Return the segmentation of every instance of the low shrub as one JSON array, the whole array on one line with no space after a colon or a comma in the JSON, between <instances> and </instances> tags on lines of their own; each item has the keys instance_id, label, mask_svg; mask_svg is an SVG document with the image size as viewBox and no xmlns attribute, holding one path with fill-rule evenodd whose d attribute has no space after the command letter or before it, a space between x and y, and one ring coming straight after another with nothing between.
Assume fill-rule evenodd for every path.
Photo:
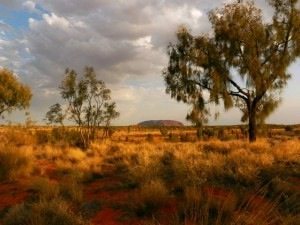
<instances>
[{"instance_id":1,"label":"low shrub","mask_svg":"<svg viewBox=\"0 0 300 225\"><path fill-rule=\"evenodd\" d=\"M149 133L148 132L146 139L146 141L151 142L154 140L153 135Z\"/></svg>"},{"instance_id":2,"label":"low shrub","mask_svg":"<svg viewBox=\"0 0 300 225\"><path fill-rule=\"evenodd\" d=\"M159 129L161 134L163 137L167 137L169 132L167 128L165 127L160 127Z\"/></svg>"},{"instance_id":3,"label":"low shrub","mask_svg":"<svg viewBox=\"0 0 300 225\"><path fill-rule=\"evenodd\" d=\"M59 186L57 183L53 182L46 178L36 178L32 183L30 189L31 190L33 194L31 198L32 201L49 201L49 200L57 198L59 195L60 189L59 191Z\"/></svg>"},{"instance_id":4,"label":"low shrub","mask_svg":"<svg viewBox=\"0 0 300 225\"><path fill-rule=\"evenodd\" d=\"M168 137L169 141L173 142L177 142L180 141L180 136L176 134L174 134L171 132L169 132Z\"/></svg>"},{"instance_id":5,"label":"low shrub","mask_svg":"<svg viewBox=\"0 0 300 225\"><path fill-rule=\"evenodd\" d=\"M292 126L285 126L284 128L286 132L292 132L294 129L294 127Z\"/></svg>"},{"instance_id":6,"label":"low shrub","mask_svg":"<svg viewBox=\"0 0 300 225\"><path fill-rule=\"evenodd\" d=\"M69 178L60 184L60 194L65 200L73 202L78 204L81 203L83 199L83 195L81 189L81 185L73 178Z\"/></svg>"},{"instance_id":7,"label":"low shrub","mask_svg":"<svg viewBox=\"0 0 300 225\"><path fill-rule=\"evenodd\" d=\"M37 130L35 136L36 136L36 140L38 144L47 144L60 145L68 147L70 146L73 147L83 148L84 146L84 141L79 131L76 129L61 127L56 127L51 130Z\"/></svg>"},{"instance_id":8,"label":"low shrub","mask_svg":"<svg viewBox=\"0 0 300 225\"><path fill-rule=\"evenodd\" d=\"M3 134L5 138L5 143L11 145L18 147L22 146L26 146L35 144L35 138L32 131L29 130L24 128L18 127L8 127L5 131L5 133Z\"/></svg>"},{"instance_id":9,"label":"low shrub","mask_svg":"<svg viewBox=\"0 0 300 225\"><path fill-rule=\"evenodd\" d=\"M0 152L0 181L7 180L13 180L20 176L26 176L30 174L33 170L33 166L32 157L31 153L25 150L21 152L21 149L17 149L16 147L10 147L6 146L8 147L1 147Z\"/></svg>"},{"instance_id":10,"label":"low shrub","mask_svg":"<svg viewBox=\"0 0 300 225\"><path fill-rule=\"evenodd\" d=\"M61 142L73 147L75 147L84 148L85 146L84 141L79 131L75 129L67 129L63 127L57 127L59 128L54 128L51 133L51 138L52 143L61 143Z\"/></svg>"},{"instance_id":11,"label":"low shrub","mask_svg":"<svg viewBox=\"0 0 300 225\"><path fill-rule=\"evenodd\" d=\"M48 201L40 201L30 204L23 204L17 205L10 209L6 215L3 220L3 225L64 225L86 225L88 224L80 215L76 214L72 211L70 206L64 201L60 199L56 199Z\"/></svg>"},{"instance_id":12,"label":"low shrub","mask_svg":"<svg viewBox=\"0 0 300 225\"><path fill-rule=\"evenodd\" d=\"M215 224L213 225L222 224L229 224L232 222L232 218L235 212L237 201L234 195L230 194L222 196L214 196L209 193L208 192L196 187L189 187L185 189L185 196L182 203L180 210L179 215L181 215L181 219L186 222L189 221L193 224Z\"/></svg>"},{"instance_id":13,"label":"low shrub","mask_svg":"<svg viewBox=\"0 0 300 225\"><path fill-rule=\"evenodd\" d=\"M172 190L171 191L175 193L180 193L188 182L189 176L190 175L186 164L180 159L175 156L173 152L167 151L165 151L161 157L159 163L159 177L163 180L168 184L172 186Z\"/></svg>"},{"instance_id":14,"label":"low shrub","mask_svg":"<svg viewBox=\"0 0 300 225\"><path fill-rule=\"evenodd\" d=\"M47 130L36 130L35 135L37 144L40 145L42 145L47 144L52 142L52 140L51 131Z\"/></svg>"},{"instance_id":15,"label":"low shrub","mask_svg":"<svg viewBox=\"0 0 300 225\"><path fill-rule=\"evenodd\" d=\"M254 194L252 197L242 196L240 200L233 192L228 192L224 190L212 187L207 188L191 187L185 188L185 195L174 216L169 218L175 220L170 223L179 225L190 224L213 225L232 225L257 224L261 225L280 224L293 224L291 223L286 223L288 220L284 221L284 218L278 214L277 202L270 202L262 196ZM296 217L290 217L289 216L289 221L294 222Z\"/></svg>"},{"instance_id":16,"label":"low shrub","mask_svg":"<svg viewBox=\"0 0 300 225\"><path fill-rule=\"evenodd\" d=\"M160 180L156 179L148 182L142 185L135 196L135 200L132 204L133 210L135 211L136 215L140 217L151 216L166 203L169 197L168 191L164 183Z\"/></svg>"},{"instance_id":17,"label":"low shrub","mask_svg":"<svg viewBox=\"0 0 300 225\"><path fill-rule=\"evenodd\" d=\"M48 201L52 199L61 198L69 202L75 203L77 204L82 202L82 197L83 199L81 188L81 186L74 177L66 177L63 181L59 183L59 184L46 178L38 178L34 180L31 186L31 190L33 193L32 200L34 201L38 200L39 201Z\"/></svg>"}]
</instances>

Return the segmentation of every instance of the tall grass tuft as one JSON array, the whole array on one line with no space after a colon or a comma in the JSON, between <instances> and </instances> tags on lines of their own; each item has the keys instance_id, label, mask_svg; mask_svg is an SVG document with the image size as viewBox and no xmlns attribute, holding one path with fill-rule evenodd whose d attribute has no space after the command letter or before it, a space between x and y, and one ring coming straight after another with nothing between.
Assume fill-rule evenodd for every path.
<instances>
[{"instance_id":1,"label":"tall grass tuft","mask_svg":"<svg viewBox=\"0 0 300 225\"><path fill-rule=\"evenodd\" d=\"M16 147L10 146L1 146L0 149L0 181L9 180L14 180L19 177L22 176L28 176L33 170L33 158L31 151L28 149L21 149Z\"/></svg>"},{"instance_id":2,"label":"tall grass tuft","mask_svg":"<svg viewBox=\"0 0 300 225\"><path fill-rule=\"evenodd\" d=\"M146 183L142 185L134 197L134 202L132 203L132 207L135 212L137 216L142 217L152 216L155 212L165 205L169 197L168 191L166 187L162 181L157 179L158 180L153 180Z\"/></svg>"},{"instance_id":3,"label":"tall grass tuft","mask_svg":"<svg viewBox=\"0 0 300 225\"><path fill-rule=\"evenodd\" d=\"M3 225L86 225L88 224L84 219L73 212L68 204L64 201L60 199L55 199L48 201L40 201L30 204L23 204L17 205L10 209L3 221Z\"/></svg>"}]
</instances>

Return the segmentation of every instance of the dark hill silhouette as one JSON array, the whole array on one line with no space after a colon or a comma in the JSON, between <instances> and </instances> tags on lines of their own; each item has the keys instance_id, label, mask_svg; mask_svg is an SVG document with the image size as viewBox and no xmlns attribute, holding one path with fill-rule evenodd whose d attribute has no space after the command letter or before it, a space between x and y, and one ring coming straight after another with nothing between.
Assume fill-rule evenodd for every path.
<instances>
[{"instance_id":1,"label":"dark hill silhouette","mask_svg":"<svg viewBox=\"0 0 300 225\"><path fill-rule=\"evenodd\" d=\"M147 120L149 121L144 121L139 123L138 126L148 127L161 126L185 126L180 122L172 120Z\"/></svg>"}]
</instances>

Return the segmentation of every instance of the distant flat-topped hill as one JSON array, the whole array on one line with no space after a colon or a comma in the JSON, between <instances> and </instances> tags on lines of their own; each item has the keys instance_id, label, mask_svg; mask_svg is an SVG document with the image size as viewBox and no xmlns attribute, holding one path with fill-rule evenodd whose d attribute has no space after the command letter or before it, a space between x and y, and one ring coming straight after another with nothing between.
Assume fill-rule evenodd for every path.
<instances>
[{"instance_id":1,"label":"distant flat-topped hill","mask_svg":"<svg viewBox=\"0 0 300 225\"><path fill-rule=\"evenodd\" d=\"M144 121L139 123L138 126L148 127L161 126L174 126L172 127L180 126L184 126L181 122L172 120L147 120L149 121Z\"/></svg>"}]
</instances>

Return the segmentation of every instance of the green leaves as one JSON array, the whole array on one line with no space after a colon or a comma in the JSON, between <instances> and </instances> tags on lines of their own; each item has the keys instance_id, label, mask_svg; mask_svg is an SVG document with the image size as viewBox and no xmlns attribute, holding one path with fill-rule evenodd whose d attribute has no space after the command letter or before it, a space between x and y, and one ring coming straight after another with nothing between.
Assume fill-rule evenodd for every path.
<instances>
[{"instance_id":1,"label":"green leaves","mask_svg":"<svg viewBox=\"0 0 300 225\"><path fill-rule=\"evenodd\" d=\"M0 69L0 116L5 112L9 113L17 109L21 110L26 108L29 107L30 101L32 96L30 88L27 86L22 84L15 76L12 71L11 71L7 69Z\"/></svg>"},{"instance_id":2,"label":"green leaves","mask_svg":"<svg viewBox=\"0 0 300 225\"><path fill-rule=\"evenodd\" d=\"M65 117L65 115L60 104L59 103L55 103L57 104L52 105L49 110L46 114L46 120L48 124L59 124L63 125L63 121Z\"/></svg>"},{"instance_id":3,"label":"green leaves","mask_svg":"<svg viewBox=\"0 0 300 225\"><path fill-rule=\"evenodd\" d=\"M243 113L243 121L252 117L259 117L258 121L265 120L278 106L279 101L273 98L285 87L290 76L287 72L288 66L300 56L300 11L296 6L297 0L270 0L270 4L274 9L273 20L269 23L263 21L261 10L255 7L253 2L234 3L228 4L221 8L209 12L209 19L212 25L212 33L194 36L185 27L180 27L177 33L177 42L169 45L169 64L163 74L166 86L166 91L174 98L190 105L194 108L191 112L202 110L203 111L213 103L217 105L223 102L225 110L235 106L239 107ZM197 107L199 102L204 102L201 108Z\"/></svg>"},{"instance_id":4,"label":"green leaves","mask_svg":"<svg viewBox=\"0 0 300 225\"><path fill-rule=\"evenodd\" d=\"M92 67L86 67L84 73L83 77L79 80L76 71L67 69L65 75L65 77L60 86L62 98L66 100L69 104L68 108L70 117L73 120L80 126L101 126L108 117L110 115L109 119L116 118L118 114L115 110L116 106L114 102L110 102L111 98L110 95L111 91L108 89L103 81L97 79L95 71Z\"/></svg>"},{"instance_id":5,"label":"green leaves","mask_svg":"<svg viewBox=\"0 0 300 225\"><path fill-rule=\"evenodd\" d=\"M105 83L101 80L97 79L96 73L92 67L86 67L82 78L78 78L76 71L67 69L65 72L65 76L60 86L61 94L62 98L67 101L68 105L64 113L59 103L51 106L49 111L46 115L47 120L52 123L62 123L62 120L67 116L72 121L76 123L79 127L81 137L86 149L95 135L96 129L103 125L107 131L112 120L117 118L120 114L116 110L116 103L111 101L111 90L106 87Z\"/></svg>"}]
</instances>

